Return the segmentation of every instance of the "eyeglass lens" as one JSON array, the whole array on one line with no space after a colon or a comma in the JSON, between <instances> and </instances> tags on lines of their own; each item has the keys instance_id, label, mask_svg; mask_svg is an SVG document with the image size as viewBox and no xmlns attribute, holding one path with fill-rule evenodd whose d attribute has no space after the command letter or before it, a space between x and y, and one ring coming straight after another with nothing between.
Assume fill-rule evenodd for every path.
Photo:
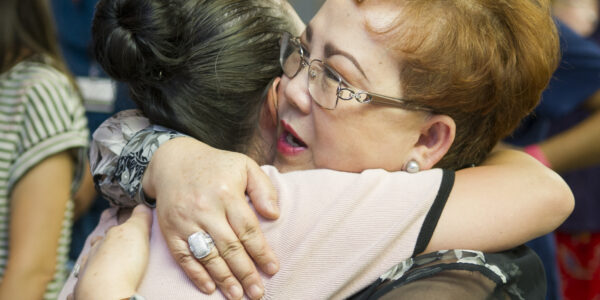
<instances>
[{"instance_id":1,"label":"eyeglass lens","mask_svg":"<svg viewBox=\"0 0 600 300\"><path fill-rule=\"evenodd\" d=\"M338 89L340 82L339 76L332 71L320 60L314 60L309 64L308 73L308 88L311 96L315 102L324 108L329 109L333 109L336 107L338 98ZM303 55L301 47L297 42L292 40L289 37L282 40L281 59L281 65L286 76L293 78L299 73L304 66L303 62L307 60Z\"/></svg>"}]
</instances>

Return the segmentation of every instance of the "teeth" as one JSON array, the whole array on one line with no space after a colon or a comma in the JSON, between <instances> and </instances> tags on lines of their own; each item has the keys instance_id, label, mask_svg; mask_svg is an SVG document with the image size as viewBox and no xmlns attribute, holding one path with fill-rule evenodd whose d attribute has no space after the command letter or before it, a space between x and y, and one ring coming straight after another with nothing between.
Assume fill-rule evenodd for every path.
<instances>
[{"instance_id":1,"label":"teeth","mask_svg":"<svg viewBox=\"0 0 600 300\"><path fill-rule=\"evenodd\" d=\"M294 147L298 147L302 146L298 144L292 134L288 133L286 137L286 142L292 146Z\"/></svg>"}]
</instances>

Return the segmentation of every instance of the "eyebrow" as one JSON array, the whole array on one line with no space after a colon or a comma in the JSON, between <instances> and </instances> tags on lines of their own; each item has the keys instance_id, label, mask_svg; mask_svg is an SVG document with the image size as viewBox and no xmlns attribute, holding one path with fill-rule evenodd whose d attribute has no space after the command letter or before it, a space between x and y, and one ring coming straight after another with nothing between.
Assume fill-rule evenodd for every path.
<instances>
[{"instance_id":1,"label":"eyebrow","mask_svg":"<svg viewBox=\"0 0 600 300\"><path fill-rule=\"evenodd\" d=\"M361 73L368 82L369 80L365 73L356 59L350 54L338 48L332 44L328 42L325 46L324 51L325 57L328 58L335 55L341 55L345 57L350 60ZM307 29L307 33L308 35L308 31Z\"/></svg>"}]
</instances>

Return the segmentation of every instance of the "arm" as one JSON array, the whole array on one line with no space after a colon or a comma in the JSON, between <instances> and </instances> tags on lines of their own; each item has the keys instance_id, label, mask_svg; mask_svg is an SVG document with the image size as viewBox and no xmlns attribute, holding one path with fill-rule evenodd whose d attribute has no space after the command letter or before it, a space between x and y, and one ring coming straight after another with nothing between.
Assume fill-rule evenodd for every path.
<instances>
[{"instance_id":1,"label":"arm","mask_svg":"<svg viewBox=\"0 0 600 300\"><path fill-rule=\"evenodd\" d=\"M138 112L127 110L108 120L95 132L90 154L90 163L95 182L100 192L109 198L114 205L130 207L142 202L140 197L133 199L130 192L135 190L130 183L142 183L146 195L157 200L157 215L169 247L178 262L199 289L206 293L213 293L216 285L223 290L235 288L241 291L239 281L246 291L256 285L259 289L252 298L260 298L262 283L251 256L266 274L274 274L278 268L277 260L264 239L256 217L245 198L243 187L239 192L233 188L234 184L245 187L259 213L268 218L276 218L278 215L274 191L267 177L252 160L240 154L216 150L189 138L177 138L161 145L158 151L166 153L164 160L150 160L155 149L147 150L157 144L151 137L135 139L136 134L150 123ZM187 243L187 236L202 228L218 241L217 247L221 255L215 251L200 264L190 253ZM143 183L140 170L147 168L138 162L149 162L148 170L160 169L163 176L169 171L173 180L160 181L162 186L171 184L180 186L173 189L166 189L161 195L147 180L151 172L146 171ZM134 170L126 181L117 177L118 163L124 163L122 169ZM214 217L212 207L226 209L227 213ZM229 166L240 164L244 169L239 172L230 172ZM234 178L237 182L219 181L214 178ZM123 153L132 153L133 160L118 156ZM197 172L201 169L219 170L219 172ZM180 181L182 172L186 172L186 180ZM155 138L163 139L158 130ZM210 157L210 160L203 160L198 157ZM209 193L198 192L205 190Z\"/></svg>"},{"instance_id":2,"label":"arm","mask_svg":"<svg viewBox=\"0 0 600 300\"><path fill-rule=\"evenodd\" d=\"M252 176L231 182L231 174L250 174L247 158L237 154L216 150L190 138L180 138L169 141L160 147L151 161L143 180L144 189L148 195L158 199L158 217L163 231L168 230L171 234L165 236L173 238L172 242L167 241L176 259L195 283L199 286L210 281L204 269L199 269L194 265L195 259L190 255L185 242L186 234L193 232L198 225L191 226L188 224L199 224L210 233L217 242L223 237L215 227L226 227L225 223L215 222L214 215L226 215L227 221L240 228L254 228L256 220L252 212L244 212L245 204L238 204L230 199L239 199L243 193L235 194L236 190L244 190ZM475 210L465 219L460 209L464 205L478 207L497 203L491 200L482 204L481 197L490 195L490 189L495 191L497 197L488 199L500 199L511 198L512 202L501 202L513 211L499 210L487 210L506 217L505 222L512 224L511 216L519 220L526 220L532 213L513 203L531 202L544 209L537 212L548 212L545 206L554 201L562 203L572 203L572 196L562 181L553 173L526 156L508 152L509 154L492 156L485 167L471 169L459 172L457 179L457 186L451 196L454 200L449 201L448 207L457 213L445 213L440 221L442 225L437 227L439 232L435 232L432 246L427 251L437 248L452 248L455 238L464 241L466 236L471 236L465 229L440 231L439 228L468 221L472 225L489 219L482 220L480 210ZM488 229L478 225L466 228L489 238L463 244L456 248L491 249L506 249L550 231L558 225L556 220L566 217L565 210L557 212L549 212L553 216L560 215L554 219L542 220L538 223L528 225L517 238L508 235L506 240L495 240L490 238ZM487 179L491 181L497 179L497 186L467 184ZM516 183L518 188L530 191L526 194L516 189L510 190ZM265 250L246 246L260 255ZM220 287L229 286L226 281L217 280ZM218 270L209 270L214 279ZM471 186L481 186L480 190L472 190ZM531 176L538 179L523 182ZM242 211L243 214L230 213L235 210ZM464 171L471 177L462 178ZM203 213L195 213L188 217L190 211ZM169 203L164 205L161 212L161 203ZM206 172L198 172L198 170L210 170ZM212 205L207 203L215 199ZM167 210L166 205L172 206ZM466 201L459 201L464 197Z\"/></svg>"},{"instance_id":3,"label":"arm","mask_svg":"<svg viewBox=\"0 0 600 300\"><path fill-rule=\"evenodd\" d=\"M569 188L559 175L544 166L528 155L518 151L508 150L494 153L479 167L457 171L455 184L435 230L426 252L445 249L475 249L485 251L499 251L514 247L554 230L568 217L574 206L573 196ZM197 141L190 139L168 142L163 156L185 156L175 151L194 148ZM176 177L150 171L157 176L152 180L144 177L144 185L148 187L156 186L165 191L173 191L167 186L177 184L166 180L172 180ZM176 220L177 218L164 217L168 220ZM197 151L207 151L198 146ZM214 159L215 155L205 155ZM165 163L163 170L169 167ZM156 193L151 188L149 193ZM156 161L163 159L157 156ZM155 182L161 182L159 187Z\"/></svg>"},{"instance_id":4,"label":"arm","mask_svg":"<svg viewBox=\"0 0 600 300\"><path fill-rule=\"evenodd\" d=\"M11 252L8 258L7 267L0 285L0 299L41 299L55 272L58 246L65 214L70 197L73 170L74 166L72 156L67 152L62 152L46 159L37 165L24 175L14 187L11 198L10 248Z\"/></svg>"},{"instance_id":5,"label":"arm","mask_svg":"<svg viewBox=\"0 0 600 300\"><path fill-rule=\"evenodd\" d=\"M539 144L541 150L548 160L554 171L561 172L565 172L600 164L600 126L600 91L597 91L591 98L586 101L585 106L592 114L584 120L572 128L554 136Z\"/></svg>"},{"instance_id":6,"label":"arm","mask_svg":"<svg viewBox=\"0 0 600 300\"><path fill-rule=\"evenodd\" d=\"M10 205L10 220L9 227L1 230L11 238L3 237L3 241L7 241L10 249L5 273L0 286L0 299L40 299L46 290L49 295L58 291L66 260L72 213L72 190L81 178L89 136L83 107L80 100L65 76L52 68L39 65L20 75L30 79L19 90L22 94L21 109L15 111L15 122L11 124L17 129L18 137L14 142L15 158L10 164L8 183L5 186ZM48 69L40 72L40 68Z\"/></svg>"},{"instance_id":7,"label":"arm","mask_svg":"<svg viewBox=\"0 0 600 300\"><path fill-rule=\"evenodd\" d=\"M515 150L507 150L494 153L479 167L457 171L455 184L429 244L425 252L457 248L476 249L490 252L508 249L552 231L564 221L574 208L574 198L568 186L558 175L528 155Z\"/></svg>"},{"instance_id":8,"label":"arm","mask_svg":"<svg viewBox=\"0 0 600 300\"><path fill-rule=\"evenodd\" d=\"M92 243L93 244L86 262L79 273L79 278L74 293L75 299L84 299L88 300L101 299L126 299L134 294L144 274L149 255L149 232L152 221L152 210L140 204L134 210L130 218L123 224L110 228L103 239Z\"/></svg>"},{"instance_id":9,"label":"arm","mask_svg":"<svg viewBox=\"0 0 600 300\"><path fill-rule=\"evenodd\" d=\"M86 162L85 171L79 188L73 197L74 202L75 206L74 211L74 220L76 220L81 216L86 213L96 197L96 193L89 166L89 162Z\"/></svg>"}]
</instances>

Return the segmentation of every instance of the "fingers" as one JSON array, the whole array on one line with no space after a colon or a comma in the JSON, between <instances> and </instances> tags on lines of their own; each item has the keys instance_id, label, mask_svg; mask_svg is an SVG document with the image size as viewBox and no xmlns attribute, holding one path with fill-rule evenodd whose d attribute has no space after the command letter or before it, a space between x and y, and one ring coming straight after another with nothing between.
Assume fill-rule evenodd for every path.
<instances>
[{"instance_id":1,"label":"fingers","mask_svg":"<svg viewBox=\"0 0 600 300\"><path fill-rule=\"evenodd\" d=\"M243 296L244 290L251 299L259 299L264 292L261 278L251 258L256 258L259 266L269 274L275 273L278 268L277 260L268 246L261 232L255 213L246 199L244 192L248 193L253 201L257 211L266 218L274 219L279 217L276 194L268 178L256 163L241 154L213 150L209 155L203 156L211 159L198 160L197 155L191 156L193 160L184 162L177 172L158 180L152 180L157 183L156 190L158 219L162 232L175 259L198 288L207 293L211 293L217 286L229 299L237 299ZM215 241L216 247L209 255L199 260L192 256L187 243L188 235L200 230L207 232ZM213 170L200 172L197 170ZM172 178L182 178L177 181Z\"/></svg>"},{"instance_id":2,"label":"fingers","mask_svg":"<svg viewBox=\"0 0 600 300\"><path fill-rule=\"evenodd\" d=\"M148 207L144 205L137 205L134 209L130 217L126 222L131 225L146 233L148 233L150 229L152 222L153 217L152 210Z\"/></svg>"},{"instance_id":3,"label":"fingers","mask_svg":"<svg viewBox=\"0 0 600 300\"><path fill-rule=\"evenodd\" d=\"M246 251L247 250L238 238L238 235L232 229L230 224L225 221L221 224L218 219L208 222L206 228L214 240L219 253L220 257L212 259L213 264L202 263L217 282L217 285L225 279L229 282L233 282L226 277L231 275L240 282L249 298L254 299L260 299L264 292L264 287L260 276L253 262ZM254 219L254 232L259 232L258 222L249 208L247 214ZM221 266L219 259L224 260L229 268L230 272ZM262 235L259 235L260 240L266 244ZM221 278L215 277L220 273ZM232 287L227 288L232 290Z\"/></svg>"},{"instance_id":4,"label":"fingers","mask_svg":"<svg viewBox=\"0 0 600 300\"><path fill-rule=\"evenodd\" d=\"M227 264L219 254L218 250L214 248L209 255L198 260L202 263L221 291L228 299L241 299L243 295L243 291L241 286L230 270ZM260 298L252 297L252 299L258 299Z\"/></svg>"},{"instance_id":5,"label":"fingers","mask_svg":"<svg viewBox=\"0 0 600 300\"><path fill-rule=\"evenodd\" d=\"M243 296L243 290L240 284L230 270L228 265L219 254L217 248L213 248L209 255L200 259L196 259L191 253L186 242L178 241L176 247L173 251L175 259L180 265L188 276L201 291L208 294L214 292L216 285L227 299L241 299ZM252 299L259 299L262 295L262 289L259 296L256 297L248 295Z\"/></svg>"},{"instance_id":6,"label":"fingers","mask_svg":"<svg viewBox=\"0 0 600 300\"><path fill-rule=\"evenodd\" d=\"M230 299L239 299L245 291L250 299L260 299L264 292L261 278L254 264L223 212L210 215L203 215L195 221L188 220L184 217L178 218L172 213L159 214L159 221L164 220L163 231L168 245L176 260L188 276L200 290L206 293L213 293L215 285ZM226 208L239 212L234 216L243 215L243 218L250 219L253 227L244 224L239 220L238 232L243 233L246 240L250 240L249 245L255 245L257 239L260 246L252 246L252 249L268 249L266 242L259 230L258 221L249 206L244 196L238 196L237 204L230 204L236 208ZM204 231L209 233L213 239L216 247L208 256L199 260L192 256L187 241L188 237L196 231ZM187 235L181 235L177 229L190 222L198 222L200 225L192 225L192 231ZM261 258L261 265L268 265L267 261L259 253L255 255ZM264 256L276 261L269 249L269 255ZM242 206L239 201L243 201Z\"/></svg>"},{"instance_id":7,"label":"fingers","mask_svg":"<svg viewBox=\"0 0 600 300\"><path fill-rule=\"evenodd\" d=\"M269 178L253 160L247 158L247 186L246 191L258 213L264 217L270 219L277 219L280 213L277 201L277 194Z\"/></svg>"},{"instance_id":8,"label":"fingers","mask_svg":"<svg viewBox=\"0 0 600 300\"><path fill-rule=\"evenodd\" d=\"M251 208L244 205L236 205L238 206L226 208L227 218L232 228L245 250L253 259L256 264L268 275L274 275L279 269L279 265L277 257L269 246L259 226L258 220ZM245 268L241 268L240 273L246 274L252 270ZM230 265L234 262L227 261ZM239 278L236 273L237 278ZM234 206L235 204L230 205Z\"/></svg>"},{"instance_id":9,"label":"fingers","mask_svg":"<svg viewBox=\"0 0 600 300\"><path fill-rule=\"evenodd\" d=\"M214 282L208 273L199 261L191 254L187 240L183 240L179 238L173 239L166 239L168 245L174 258L197 288L198 287L204 294L211 294L215 291L216 287Z\"/></svg>"}]
</instances>

